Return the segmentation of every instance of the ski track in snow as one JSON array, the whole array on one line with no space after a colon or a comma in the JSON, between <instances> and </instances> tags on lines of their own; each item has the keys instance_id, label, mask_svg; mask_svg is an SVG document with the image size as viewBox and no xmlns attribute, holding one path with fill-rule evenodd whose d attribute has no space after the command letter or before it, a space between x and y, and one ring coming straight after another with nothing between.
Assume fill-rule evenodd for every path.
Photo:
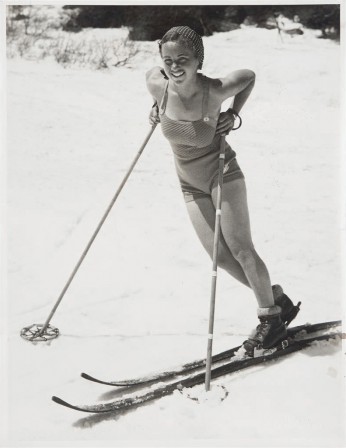
<instances>
[{"instance_id":1,"label":"ski track in snow","mask_svg":"<svg viewBox=\"0 0 346 448\"><path fill-rule=\"evenodd\" d=\"M22 326L44 321L148 131L147 117L152 101L145 88L145 70L160 62L154 42L141 44L146 51L138 55L132 67L103 72L64 69L51 62L9 61L7 78L8 276L8 439L12 444L79 443L98 446L108 444L191 445L328 447L344 444L343 365L341 341L322 343L278 361L213 380L213 390L222 385L229 391L226 400L197 403L178 393L120 415L85 416L56 405L49 399L54 394L75 403L92 403L117 396L116 390L80 379L81 370L106 379L135 377L206 356L211 262L201 247L188 219L176 176L171 151L158 126L51 323L60 329L62 336L48 344L31 344L18 337ZM279 43L276 31L245 29L205 38L205 74L219 77L236 68L252 68L257 74L256 87L244 109L242 130L227 137L238 154L238 161L246 175L254 241L271 274L272 283L281 283L295 302L302 300L301 311L294 324L341 319L341 274L339 238L339 186L340 182L339 125L339 45L308 34ZM251 292L220 271L217 292L214 353L241 344L257 323L255 302Z\"/></svg>"}]
</instances>

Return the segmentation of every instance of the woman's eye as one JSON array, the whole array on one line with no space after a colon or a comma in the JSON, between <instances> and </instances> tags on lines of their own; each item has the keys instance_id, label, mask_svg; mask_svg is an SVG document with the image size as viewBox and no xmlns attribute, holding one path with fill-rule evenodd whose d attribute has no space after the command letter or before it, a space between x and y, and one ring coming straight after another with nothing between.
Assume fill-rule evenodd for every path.
<instances>
[{"instance_id":1,"label":"woman's eye","mask_svg":"<svg viewBox=\"0 0 346 448\"><path fill-rule=\"evenodd\" d=\"M183 64L187 62L187 58L180 58L182 59L178 59L177 63L179 64ZM172 65L173 61L169 59L165 59L167 60L164 60L164 63L169 66Z\"/></svg>"}]
</instances>

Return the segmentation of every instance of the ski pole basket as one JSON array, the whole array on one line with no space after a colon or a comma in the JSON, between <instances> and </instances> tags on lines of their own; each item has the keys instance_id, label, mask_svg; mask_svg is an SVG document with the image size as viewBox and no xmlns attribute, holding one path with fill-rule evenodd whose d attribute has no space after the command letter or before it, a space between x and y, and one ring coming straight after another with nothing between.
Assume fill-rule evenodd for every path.
<instances>
[{"instance_id":1,"label":"ski pole basket","mask_svg":"<svg viewBox=\"0 0 346 448\"><path fill-rule=\"evenodd\" d=\"M45 342L57 338L59 335L59 329L49 324L44 330L44 324L33 324L23 328L20 333L21 337L31 342Z\"/></svg>"}]
</instances>

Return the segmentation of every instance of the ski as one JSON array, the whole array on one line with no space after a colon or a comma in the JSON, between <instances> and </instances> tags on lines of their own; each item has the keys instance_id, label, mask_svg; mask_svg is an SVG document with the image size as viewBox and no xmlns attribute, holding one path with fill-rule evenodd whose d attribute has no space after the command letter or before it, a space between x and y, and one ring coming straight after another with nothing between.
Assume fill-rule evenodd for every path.
<instances>
[{"instance_id":1,"label":"ski","mask_svg":"<svg viewBox=\"0 0 346 448\"><path fill-rule=\"evenodd\" d=\"M189 363L184 364L172 370L151 374L140 378L125 380L105 381L94 377L83 372L81 375L84 379L101 384L117 387L126 387L147 386L157 382L169 380L178 376L186 375L205 367L206 359L200 359ZM341 321L332 321L322 323L302 325L290 328L288 328L288 336L293 337L302 331L304 331L309 334L314 332L331 328L341 325ZM213 364L224 360L233 356L239 350L240 345L217 354L212 357Z\"/></svg>"},{"instance_id":2,"label":"ski","mask_svg":"<svg viewBox=\"0 0 346 448\"><path fill-rule=\"evenodd\" d=\"M115 401L102 404L90 405L73 405L55 396L51 398L56 403L72 409L84 412L93 413L121 412L132 408L136 408L143 404L171 394L176 390L180 390L202 384L205 380L205 371L185 378L144 392L131 397L119 399ZM224 375L236 372L259 364L264 363L301 350L309 346L316 341L329 340L329 339L341 336L341 332L333 332L335 333L324 334L298 340L289 338L279 344L273 348L266 351L264 355L252 358L248 357L239 359L231 360L218 367L213 367L211 373L211 378L214 379Z\"/></svg>"}]
</instances>

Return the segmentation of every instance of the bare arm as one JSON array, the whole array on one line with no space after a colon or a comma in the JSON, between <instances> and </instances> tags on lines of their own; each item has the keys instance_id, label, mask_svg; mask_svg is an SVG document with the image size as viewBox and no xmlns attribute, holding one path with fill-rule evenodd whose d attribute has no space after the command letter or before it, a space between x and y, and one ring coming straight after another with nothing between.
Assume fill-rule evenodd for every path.
<instances>
[{"instance_id":1,"label":"bare arm","mask_svg":"<svg viewBox=\"0 0 346 448\"><path fill-rule=\"evenodd\" d=\"M162 68L158 66L156 66L149 70L146 74L146 81L147 87L154 100L155 101L159 101L160 95L161 94L164 83L164 78L161 72Z\"/></svg>"},{"instance_id":2,"label":"bare arm","mask_svg":"<svg viewBox=\"0 0 346 448\"><path fill-rule=\"evenodd\" d=\"M221 100L223 101L234 96L233 106L225 112L220 114L220 115L216 131L218 133L227 133L233 128L236 116L240 111L248 99L255 84L255 73L250 70L237 70L221 80L222 85L220 90L221 94Z\"/></svg>"},{"instance_id":3,"label":"bare arm","mask_svg":"<svg viewBox=\"0 0 346 448\"><path fill-rule=\"evenodd\" d=\"M161 72L162 68L157 66L148 71L146 74L146 82L148 90L152 96L153 100L153 105L150 111L149 116L149 122L151 125L156 124L160 122L158 107L159 100L162 93L164 79Z\"/></svg>"},{"instance_id":4,"label":"bare arm","mask_svg":"<svg viewBox=\"0 0 346 448\"><path fill-rule=\"evenodd\" d=\"M238 70L233 72L226 77L221 79L222 84L221 91L223 101L229 98L234 96L233 108L238 112L240 111L247 100L254 86L255 82L255 73L250 70L245 69L243 70Z\"/></svg>"}]
</instances>

